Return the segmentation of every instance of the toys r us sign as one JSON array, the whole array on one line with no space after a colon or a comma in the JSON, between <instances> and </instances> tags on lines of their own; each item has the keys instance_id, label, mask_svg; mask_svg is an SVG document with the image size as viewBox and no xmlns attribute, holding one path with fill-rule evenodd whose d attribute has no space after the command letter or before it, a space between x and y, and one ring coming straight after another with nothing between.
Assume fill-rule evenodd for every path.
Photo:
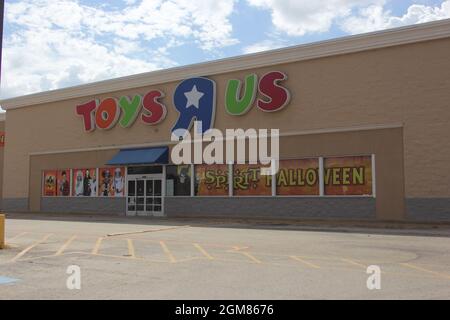
<instances>
[{"instance_id":1,"label":"toys r us sign","mask_svg":"<svg viewBox=\"0 0 450 320\"><path fill-rule=\"evenodd\" d=\"M118 99L112 97L101 100L95 99L83 104L76 106L76 113L82 118L85 131L90 132L96 129L107 130L113 128L117 123L124 128L130 127L139 117L144 124L151 125L156 125L165 119L167 112L167 108L160 100L165 96L164 92L157 90L151 90L143 96L137 94L132 97L124 96ZM279 111L290 102L290 92L279 83L287 79L287 75L279 71L273 71L263 75L259 80L257 74L250 74L245 77L244 86L240 80L234 79L228 81L225 94L225 108L228 114L235 116L244 115L255 105L260 111L271 112ZM216 85L215 81L205 77L193 77L185 80L178 84L173 94L173 105L180 115L172 128L172 133L176 130L190 130L193 121L202 121L202 134L214 126L216 103Z\"/></svg>"}]
</instances>

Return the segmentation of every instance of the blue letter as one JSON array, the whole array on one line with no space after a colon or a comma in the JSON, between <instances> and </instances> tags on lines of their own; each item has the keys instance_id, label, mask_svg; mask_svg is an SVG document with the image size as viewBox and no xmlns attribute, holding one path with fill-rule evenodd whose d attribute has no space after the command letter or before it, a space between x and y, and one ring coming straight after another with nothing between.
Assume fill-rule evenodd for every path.
<instances>
[{"instance_id":1,"label":"blue letter","mask_svg":"<svg viewBox=\"0 0 450 320\"><path fill-rule=\"evenodd\" d=\"M172 133L183 136L185 136L179 133L189 131L194 120L202 122L202 134L213 127L215 114L216 100L216 93L215 82L210 79L202 77L197 77L184 80L176 87L173 98L173 102L175 107L179 113L179 117L176 123L172 129Z\"/></svg>"}]
</instances>

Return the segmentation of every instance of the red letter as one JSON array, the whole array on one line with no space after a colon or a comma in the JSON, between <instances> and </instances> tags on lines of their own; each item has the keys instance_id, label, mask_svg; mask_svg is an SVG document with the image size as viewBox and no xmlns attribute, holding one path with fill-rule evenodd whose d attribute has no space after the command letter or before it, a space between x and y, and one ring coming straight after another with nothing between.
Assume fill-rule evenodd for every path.
<instances>
[{"instance_id":1,"label":"red letter","mask_svg":"<svg viewBox=\"0 0 450 320\"><path fill-rule=\"evenodd\" d=\"M85 131L90 132L94 130L95 130L95 124L94 119L95 111L97 104L97 100L93 100L84 104L76 106L76 110L77 114L82 116L83 118L84 125Z\"/></svg>"},{"instance_id":2,"label":"red letter","mask_svg":"<svg viewBox=\"0 0 450 320\"><path fill-rule=\"evenodd\" d=\"M141 116L142 121L146 124L154 125L162 121L166 117L167 111L166 106L159 102L158 101L159 98L164 97L164 95L161 91L157 90L153 90L146 94L143 100L143 106L144 110Z\"/></svg>"},{"instance_id":3,"label":"red letter","mask_svg":"<svg viewBox=\"0 0 450 320\"><path fill-rule=\"evenodd\" d=\"M101 102L96 112L96 124L99 128L104 130L112 128L118 120L120 113L117 103L116 99L112 98L107 98Z\"/></svg>"},{"instance_id":4,"label":"red letter","mask_svg":"<svg viewBox=\"0 0 450 320\"><path fill-rule=\"evenodd\" d=\"M259 83L259 89L260 93L267 97L270 100L266 101L258 98L257 105L262 111L271 112L281 110L288 103L290 98L289 91L285 88L277 84L279 81L286 80L287 76L281 72L275 71L266 74L262 77Z\"/></svg>"}]
</instances>

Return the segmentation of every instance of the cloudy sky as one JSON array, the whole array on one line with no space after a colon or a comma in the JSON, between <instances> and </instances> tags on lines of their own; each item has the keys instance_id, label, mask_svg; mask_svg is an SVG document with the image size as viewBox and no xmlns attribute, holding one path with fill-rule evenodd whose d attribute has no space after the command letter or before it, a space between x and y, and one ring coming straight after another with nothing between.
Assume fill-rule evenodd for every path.
<instances>
[{"instance_id":1,"label":"cloudy sky","mask_svg":"<svg viewBox=\"0 0 450 320\"><path fill-rule=\"evenodd\" d=\"M1 98L16 96L160 69L206 61L260 51L332 38L441 19L450 18L450 0L329 0L325 1L303 0L111 0L107 1L89 0L6 0L2 75Z\"/></svg>"}]
</instances>

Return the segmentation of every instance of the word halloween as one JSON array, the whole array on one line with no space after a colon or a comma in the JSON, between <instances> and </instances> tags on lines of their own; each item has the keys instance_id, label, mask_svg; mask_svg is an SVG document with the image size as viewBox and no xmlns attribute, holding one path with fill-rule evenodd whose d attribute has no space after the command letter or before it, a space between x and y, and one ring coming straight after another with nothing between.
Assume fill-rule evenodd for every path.
<instances>
[{"instance_id":1,"label":"word halloween","mask_svg":"<svg viewBox=\"0 0 450 320\"><path fill-rule=\"evenodd\" d=\"M124 96L119 99L113 98L107 98L102 101L95 99L83 104L76 106L76 113L82 117L85 131L90 132L98 128L104 130L112 129L118 122L122 128L129 128L139 116L143 124L155 125L164 120L167 114L167 107L160 101L165 95L161 90L152 90L143 96L137 94L132 97ZM255 103L260 110L267 112L279 111L288 104L290 97L289 91L278 83L288 78L283 72L273 71L262 76L259 80L257 74L251 74L245 77L244 84L239 80L233 79L228 81L225 93L225 108L228 114L236 116L246 114ZM184 136L185 132L190 130L194 121L202 121L202 134L214 127L216 100L216 82L206 77L193 77L185 80L178 84L173 94L173 105L179 114L178 118L171 131L178 136ZM256 98L259 92L260 97Z\"/></svg>"}]
</instances>

